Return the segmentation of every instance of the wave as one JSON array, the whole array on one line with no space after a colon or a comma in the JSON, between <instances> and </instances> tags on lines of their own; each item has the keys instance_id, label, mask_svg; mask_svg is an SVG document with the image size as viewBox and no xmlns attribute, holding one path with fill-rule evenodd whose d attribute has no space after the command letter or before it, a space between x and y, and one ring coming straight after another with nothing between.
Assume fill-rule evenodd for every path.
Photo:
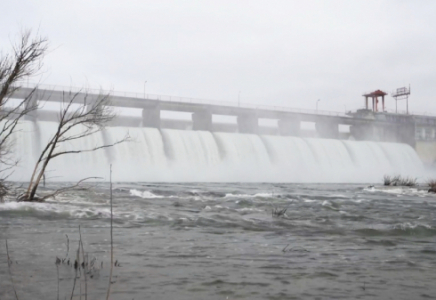
<instances>
[{"instance_id":1,"label":"wave","mask_svg":"<svg viewBox=\"0 0 436 300\"><path fill-rule=\"evenodd\" d=\"M275 196L277 196L277 194L269 193L265 193L247 194L237 194L227 193L224 198L271 198Z\"/></svg>"},{"instance_id":2,"label":"wave","mask_svg":"<svg viewBox=\"0 0 436 300\"><path fill-rule=\"evenodd\" d=\"M426 224L415 224L407 222L406 223L402 223L391 226L386 229L364 228L355 230L355 232L361 235L366 236L408 236L425 237L436 236L436 228L430 225Z\"/></svg>"},{"instance_id":3,"label":"wave","mask_svg":"<svg viewBox=\"0 0 436 300\"><path fill-rule=\"evenodd\" d=\"M149 191L140 191L135 189L131 189L129 192L131 196L135 196L146 199L160 198L164 198L164 196L155 195Z\"/></svg>"},{"instance_id":4,"label":"wave","mask_svg":"<svg viewBox=\"0 0 436 300\"><path fill-rule=\"evenodd\" d=\"M0 205L0 215L4 214L9 216L13 215L17 217L23 217L27 216L45 219L90 218L101 218L105 219L110 218L110 208L99 206L81 206L56 202L35 203L27 202L6 202ZM113 218L117 218L116 213Z\"/></svg>"}]
</instances>

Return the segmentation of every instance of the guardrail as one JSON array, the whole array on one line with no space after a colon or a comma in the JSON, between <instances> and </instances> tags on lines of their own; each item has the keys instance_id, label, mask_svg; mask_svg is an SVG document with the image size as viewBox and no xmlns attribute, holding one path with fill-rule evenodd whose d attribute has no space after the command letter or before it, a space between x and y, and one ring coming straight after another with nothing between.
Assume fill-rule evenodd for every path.
<instances>
[{"instance_id":1,"label":"guardrail","mask_svg":"<svg viewBox=\"0 0 436 300\"><path fill-rule=\"evenodd\" d=\"M417 116L421 116L436 117L436 114L434 113L427 112L411 111L407 112L406 110L398 110L396 111L392 109L385 109L385 113L400 115L406 115ZM363 107L359 107L358 109L365 109L365 107L361 106ZM381 114L381 111L380 112Z\"/></svg>"},{"instance_id":2,"label":"guardrail","mask_svg":"<svg viewBox=\"0 0 436 300\"><path fill-rule=\"evenodd\" d=\"M216 105L239 108L259 109L273 111L291 112L305 114L316 114L330 116L344 117L348 118L350 117L343 112L320 110L301 109L281 106L258 105L247 103L238 103L234 102L192 98L175 96L149 94L129 92L118 91L98 89L71 87L56 85L41 84L22 82L19 86L30 88L38 87L40 89L58 91L79 92L83 92L95 94L110 94L111 96L126 97L138 99L142 99L180 103L204 104L209 105Z\"/></svg>"}]
</instances>

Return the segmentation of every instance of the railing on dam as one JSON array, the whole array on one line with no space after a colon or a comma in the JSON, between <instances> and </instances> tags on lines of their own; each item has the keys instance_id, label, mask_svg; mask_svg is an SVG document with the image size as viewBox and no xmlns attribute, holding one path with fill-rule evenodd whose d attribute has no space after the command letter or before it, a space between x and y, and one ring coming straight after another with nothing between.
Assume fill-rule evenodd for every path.
<instances>
[{"instance_id":1,"label":"railing on dam","mask_svg":"<svg viewBox=\"0 0 436 300\"><path fill-rule=\"evenodd\" d=\"M436 117L436 113L432 113L428 111L423 112L421 111L410 111L409 109L408 113L406 110L385 109L384 113L387 113L395 115L404 115L417 116L421 116ZM365 107L364 106L360 106L356 109L365 109ZM380 112L381 114L381 111Z\"/></svg>"},{"instance_id":2,"label":"railing on dam","mask_svg":"<svg viewBox=\"0 0 436 300\"><path fill-rule=\"evenodd\" d=\"M37 87L42 90L77 92L82 92L92 94L110 94L111 96L158 101L163 101L168 102L213 105L240 108L256 109L304 114L329 116L336 117L343 117L348 118L350 117L346 112L342 112L322 110L304 109L282 106L278 106L257 104L253 104L242 102L239 103L230 101L220 100L203 99L197 98L166 95L148 94L141 93L120 91L88 88L86 87L78 87L57 85L41 84L26 82L21 82L18 86L29 88L33 88ZM409 111L408 115L414 116L431 117L436 117L435 113L427 112ZM396 115L406 115L408 112L400 110L396 111L392 109L386 109L385 113ZM362 110L364 107L360 107Z\"/></svg>"},{"instance_id":3,"label":"railing on dam","mask_svg":"<svg viewBox=\"0 0 436 300\"><path fill-rule=\"evenodd\" d=\"M103 94L111 95L111 106L142 109L142 115L139 123L129 116L130 119L119 119L118 125L127 126L138 126L158 128L169 126L161 118L161 111L171 111L191 113L191 125L193 130L213 131L215 127L224 130L221 126L213 122L212 115L221 115L236 116L236 127L239 133L259 133L259 119L277 119L277 132L283 135L299 135L302 121L315 123L315 127L320 137L329 138L339 138L339 125L350 125L350 133L358 140L375 139L384 141L403 142L414 146L416 133L424 132L426 137L436 129L436 118L428 114L415 115L387 112L376 113L369 110L358 110L352 113L318 110L302 109L280 106L263 105L172 96L98 89L93 88L27 83L22 83L16 94L16 98L26 97L35 88L39 89L32 101L45 101L62 102L64 98L63 92L70 93L79 93L78 97L83 101L87 96L94 97ZM47 120L56 120L55 116L46 111L40 111L32 117Z\"/></svg>"},{"instance_id":4,"label":"railing on dam","mask_svg":"<svg viewBox=\"0 0 436 300\"><path fill-rule=\"evenodd\" d=\"M143 99L179 103L203 104L208 105L215 105L239 108L258 109L273 111L287 112L305 114L330 116L343 117L349 117L346 113L333 111L319 110L303 109L281 106L261 105L246 103L239 103L228 101L215 100L184 97L165 95L148 94L131 92L99 89L73 87L69 86L53 85L29 83L21 83L20 86L30 88L38 87L38 89L55 91L82 92L92 94L109 94L113 96L138 99Z\"/></svg>"}]
</instances>

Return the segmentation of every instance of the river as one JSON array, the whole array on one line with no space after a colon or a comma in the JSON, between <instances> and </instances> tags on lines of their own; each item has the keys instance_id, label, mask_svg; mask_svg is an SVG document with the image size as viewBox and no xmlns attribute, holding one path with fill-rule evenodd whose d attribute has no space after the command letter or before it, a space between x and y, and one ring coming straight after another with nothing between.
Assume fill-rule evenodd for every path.
<instances>
[{"instance_id":1,"label":"river","mask_svg":"<svg viewBox=\"0 0 436 300\"><path fill-rule=\"evenodd\" d=\"M427 299L436 297L436 196L419 189L372 187L361 184L184 183L115 183L113 189L114 259L118 264L113 270L113 283L111 287L111 299ZM8 200L0 205L0 300L15 299L6 257L6 238L12 263L10 269L18 299L71 299L75 273L72 265L77 251L80 227L84 249L94 266L86 281L88 299L105 299L109 280L110 260L110 220L109 185L105 183L89 184L90 189L71 191L45 203L18 203ZM83 275L75 284L74 299L85 299L85 283ZM65 185L59 182L44 187L43 193ZM275 217L272 212L285 209L285 214ZM56 265L56 256L64 261Z\"/></svg>"}]
</instances>

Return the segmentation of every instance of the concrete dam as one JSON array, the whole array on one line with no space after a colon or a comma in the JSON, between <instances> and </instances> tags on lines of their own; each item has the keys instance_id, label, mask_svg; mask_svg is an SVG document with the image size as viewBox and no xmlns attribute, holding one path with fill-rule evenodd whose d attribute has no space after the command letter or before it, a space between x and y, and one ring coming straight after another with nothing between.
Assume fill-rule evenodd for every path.
<instances>
[{"instance_id":1,"label":"concrete dam","mask_svg":"<svg viewBox=\"0 0 436 300\"><path fill-rule=\"evenodd\" d=\"M113 164L113 178L117 181L208 181L295 182L380 182L384 174L401 174L409 176L422 176L426 159L431 163L432 155L420 157L415 149L432 147L433 140L421 140L421 133L434 133L436 118L432 117L382 113L364 109L348 114L318 111L305 111L288 108L212 103L175 97L126 95L111 93L111 105L140 111L136 116L119 116L104 130L86 138L72 141L64 146L69 149L81 148L88 149L98 145L110 143L121 138L128 132L132 140L109 148L77 155L64 155L54 160L47 175L50 180L71 181L90 176L97 176L108 179L109 164ZM28 180L38 155L45 143L55 131L58 111L46 109L34 111L19 125L20 129L15 135L15 153L22 161L11 179L18 180ZM63 98L63 92L55 89L39 89L32 95L32 102L59 103ZM160 117L163 111L190 113L190 120L169 120ZM237 120L234 124L214 122L214 115L232 116ZM13 98L21 99L28 95L33 89L21 88L14 93ZM99 96L90 92L78 94L77 102ZM276 126L259 126L260 119L276 120ZM314 123L315 132L309 132L301 128L303 122ZM339 132L340 125L348 126L349 132Z\"/></svg>"}]
</instances>

